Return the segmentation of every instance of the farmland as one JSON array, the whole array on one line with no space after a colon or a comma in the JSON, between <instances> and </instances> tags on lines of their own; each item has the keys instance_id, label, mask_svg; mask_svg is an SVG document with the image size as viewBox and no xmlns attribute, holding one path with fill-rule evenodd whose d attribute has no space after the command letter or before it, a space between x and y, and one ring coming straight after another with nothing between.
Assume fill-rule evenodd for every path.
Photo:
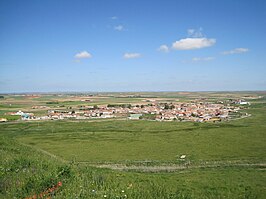
<instances>
[{"instance_id":1,"label":"farmland","mask_svg":"<svg viewBox=\"0 0 266 199\"><path fill-rule=\"evenodd\" d=\"M45 195L57 198L217 198L263 198L266 193L266 158L265 154L266 148L266 106L265 93L234 93L149 93L107 94L103 96L91 97L89 102L80 101L85 97L54 96L41 96L37 98L31 98L23 96L5 96L5 100L1 99L1 117L4 117L6 112L20 109L32 111L31 106L58 106L58 104L47 104L47 102L55 101L62 105L75 107L83 104L98 105L112 103L141 103L143 99L151 98L163 101L188 101L198 99L210 101L244 98L249 95L251 105L242 110L252 116L245 118L220 122L207 122L203 123L170 121L164 122L139 120L134 121L118 118L114 119L45 121L12 121L0 124L1 150L0 198L25 198L40 194L61 181L63 185ZM185 155L186 159L180 159L180 155Z\"/></svg>"}]
</instances>

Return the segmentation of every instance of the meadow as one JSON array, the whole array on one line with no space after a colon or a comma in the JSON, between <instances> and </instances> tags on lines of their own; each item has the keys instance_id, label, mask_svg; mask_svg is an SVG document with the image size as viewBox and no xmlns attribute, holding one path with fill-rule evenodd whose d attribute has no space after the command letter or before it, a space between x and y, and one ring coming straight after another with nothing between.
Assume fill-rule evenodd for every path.
<instances>
[{"instance_id":1,"label":"meadow","mask_svg":"<svg viewBox=\"0 0 266 199\"><path fill-rule=\"evenodd\" d=\"M251 106L244 111L250 113L251 117L231 121L212 123L140 121L122 120L98 120L78 121L74 120L33 122L12 122L0 124L0 148L1 152L0 165L0 198L112 198L264 198L266 194L266 153L266 102L265 98L251 100ZM197 98L200 94L192 93L189 97L185 96L184 100ZM211 98L220 99L222 95L221 93L212 93ZM162 93L163 97L171 99L174 93ZM187 155L184 160L180 159L180 155ZM43 102L51 101L51 98L45 98ZM235 94L228 93L226 98ZM117 102L120 98L111 100ZM209 96L203 92L202 96ZM39 103L41 100L33 99Z\"/></svg>"}]
</instances>

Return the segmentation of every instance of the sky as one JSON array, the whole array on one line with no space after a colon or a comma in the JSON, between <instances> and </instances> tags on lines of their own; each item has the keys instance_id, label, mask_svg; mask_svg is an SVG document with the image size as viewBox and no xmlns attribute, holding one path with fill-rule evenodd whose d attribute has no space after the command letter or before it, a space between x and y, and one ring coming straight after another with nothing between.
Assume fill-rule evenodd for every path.
<instances>
[{"instance_id":1,"label":"sky","mask_svg":"<svg viewBox=\"0 0 266 199\"><path fill-rule=\"evenodd\" d=\"M22 0L0 0L0 93L23 92L94 92L149 91L231 91L254 90L266 90L266 1L262 0L136 0Z\"/></svg>"}]
</instances>

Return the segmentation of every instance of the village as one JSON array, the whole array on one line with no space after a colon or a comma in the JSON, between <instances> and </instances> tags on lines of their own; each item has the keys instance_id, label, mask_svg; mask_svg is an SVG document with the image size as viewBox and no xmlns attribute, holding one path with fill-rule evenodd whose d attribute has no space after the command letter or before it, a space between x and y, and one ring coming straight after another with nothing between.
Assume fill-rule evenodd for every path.
<instances>
[{"instance_id":1,"label":"village","mask_svg":"<svg viewBox=\"0 0 266 199\"><path fill-rule=\"evenodd\" d=\"M47 109L47 114L42 116L37 116L32 113L24 112L20 110L16 112L10 112L6 114L13 115L19 115L21 118L21 120L53 120L74 119L81 120L88 119L111 118L122 118L132 120L137 120L141 119L145 120L168 121L195 121L193 122L221 121L230 119L230 115L238 112L241 108L241 106L235 106L236 104L241 105L249 105L249 102L241 100L235 100L235 101L225 104L221 100L215 103L205 102L195 101L197 102L177 102L165 103L153 101L148 101L151 103L141 104L115 104L87 106L67 107L67 109L52 109L46 106L35 106L31 109ZM8 121L6 120L1 122Z\"/></svg>"}]
</instances>

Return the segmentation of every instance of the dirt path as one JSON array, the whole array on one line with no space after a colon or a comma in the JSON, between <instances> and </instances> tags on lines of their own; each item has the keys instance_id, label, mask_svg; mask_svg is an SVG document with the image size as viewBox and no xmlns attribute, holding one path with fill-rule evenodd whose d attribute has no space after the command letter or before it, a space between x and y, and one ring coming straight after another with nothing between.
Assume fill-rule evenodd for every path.
<instances>
[{"instance_id":1,"label":"dirt path","mask_svg":"<svg viewBox=\"0 0 266 199\"><path fill-rule=\"evenodd\" d=\"M51 157L61 162L65 162L63 163L69 162L60 157L55 155L56 154L53 154L40 148L37 148L33 146L20 142L19 143L19 144L24 146L29 147L35 150Z\"/></svg>"},{"instance_id":2,"label":"dirt path","mask_svg":"<svg viewBox=\"0 0 266 199\"><path fill-rule=\"evenodd\" d=\"M265 170L266 168L266 163L240 163L242 162L236 163L223 162L217 163L213 163L209 162L208 164L192 165L187 164L179 165L167 165L149 166L145 166L131 165L129 166L121 164L88 164L88 165L99 168L106 168L114 170L125 171L129 171L150 172L172 172L180 170L192 169L209 168L216 168L237 167L242 167L247 168L245 167L251 168L253 167L259 169Z\"/></svg>"},{"instance_id":3,"label":"dirt path","mask_svg":"<svg viewBox=\"0 0 266 199\"><path fill-rule=\"evenodd\" d=\"M238 118L230 119L229 121L239 120L242 119L246 118L251 117L251 114L247 114L249 115L244 115Z\"/></svg>"}]
</instances>

